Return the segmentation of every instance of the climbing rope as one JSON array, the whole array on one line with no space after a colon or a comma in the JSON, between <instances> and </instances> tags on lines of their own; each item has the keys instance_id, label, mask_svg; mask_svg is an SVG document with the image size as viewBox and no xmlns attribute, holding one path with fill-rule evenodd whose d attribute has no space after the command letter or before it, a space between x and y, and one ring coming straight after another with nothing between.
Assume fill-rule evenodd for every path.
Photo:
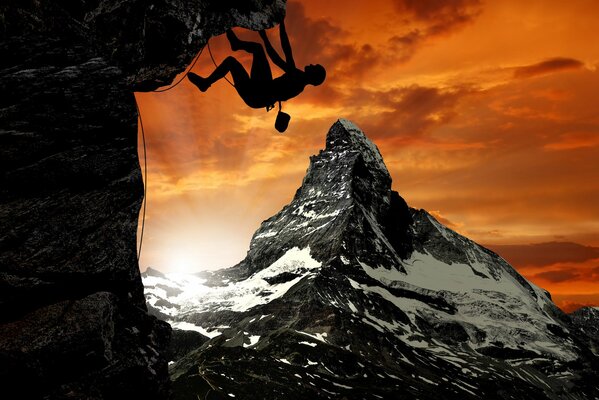
<instances>
[{"instance_id":1,"label":"climbing rope","mask_svg":"<svg viewBox=\"0 0 599 400\"><path fill-rule=\"evenodd\" d=\"M146 213L147 195L147 182L148 178L147 169L147 156L145 134L141 113L138 105L136 100L136 106L142 134L142 138L144 154L144 175L142 180L144 185L143 213L142 218L142 223L137 258L138 264L140 259L143 241L144 230L145 226Z\"/></svg>"},{"instance_id":2,"label":"climbing rope","mask_svg":"<svg viewBox=\"0 0 599 400\"><path fill-rule=\"evenodd\" d=\"M141 112L136 99L136 105L142 136L144 159L144 177L143 175L144 191L143 207L141 233L140 231L140 238L137 255L137 261L139 262L141 255L144 235L146 214L148 177L147 170L147 152L145 134ZM194 59L189 69L184 74L178 82L166 88L154 90L153 92L162 93L171 90L180 84L187 76L197 62L205 47L204 45L200 50Z\"/></svg>"}]
</instances>

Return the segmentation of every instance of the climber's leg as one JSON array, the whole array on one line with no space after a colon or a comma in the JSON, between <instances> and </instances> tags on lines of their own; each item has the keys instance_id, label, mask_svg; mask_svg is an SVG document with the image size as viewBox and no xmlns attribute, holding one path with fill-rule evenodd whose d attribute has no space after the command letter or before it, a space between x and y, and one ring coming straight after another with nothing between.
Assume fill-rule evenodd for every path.
<instances>
[{"instance_id":1,"label":"climber's leg","mask_svg":"<svg viewBox=\"0 0 599 400\"><path fill-rule=\"evenodd\" d=\"M212 72L210 76L204 78L194 73L190 72L188 75L189 80L203 92L205 92L212 84L221 79L228 73L231 73L235 87L241 87L245 82L249 81L250 77L244 67L234 57L229 56Z\"/></svg>"},{"instance_id":2,"label":"climber's leg","mask_svg":"<svg viewBox=\"0 0 599 400\"><path fill-rule=\"evenodd\" d=\"M238 38L232 30L228 30L226 34L231 45L231 49L235 51L242 50L252 54L253 58L250 76L253 81L268 81L272 80L272 74L270 66L264 50L261 44L255 42L243 41Z\"/></svg>"}]
</instances>

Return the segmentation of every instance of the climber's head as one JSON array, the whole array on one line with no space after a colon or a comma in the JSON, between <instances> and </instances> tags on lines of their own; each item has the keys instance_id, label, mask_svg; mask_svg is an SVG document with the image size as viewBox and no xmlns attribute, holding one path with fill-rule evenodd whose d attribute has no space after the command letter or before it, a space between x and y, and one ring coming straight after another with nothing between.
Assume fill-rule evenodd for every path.
<instances>
[{"instance_id":1,"label":"climber's head","mask_svg":"<svg viewBox=\"0 0 599 400\"><path fill-rule=\"evenodd\" d=\"M306 83L316 86L322 84L326 77L326 72L325 68L321 65L317 64L310 64L304 68L306 79Z\"/></svg>"}]
</instances>

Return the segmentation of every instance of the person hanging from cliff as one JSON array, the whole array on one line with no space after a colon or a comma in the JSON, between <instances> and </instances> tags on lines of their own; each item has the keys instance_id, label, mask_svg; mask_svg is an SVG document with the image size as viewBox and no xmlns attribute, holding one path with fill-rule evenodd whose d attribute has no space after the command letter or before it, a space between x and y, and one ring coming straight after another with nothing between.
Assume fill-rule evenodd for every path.
<instances>
[{"instance_id":1,"label":"person hanging from cliff","mask_svg":"<svg viewBox=\"0 0 599 400\"><path fill-rule=\"evenodd\" d=\"M263 47L259 43L240 40L231 29L227 31L226 35L233 51L242 50L253 55L251 70L249 75L240 62L232 56L227 57L209 76L204 78L192 72L188 73L188 79L204 93L215 82L225 77L227 73L231 74L235 88L242 99L250 108L266 108L267 112L275 107L275 103L279 102L279 111L275 125L276 129L280 132L284 132L289 124L290 116L281 111L281 102L294 98L302 92L307 85L319 86L326 79L326 70L322 65L316 64L307 65L303 70L297 68L294 61L291 47L284 23L282 21L279 27L281 45L286 60L281 58L270 42L264 30L259 32L267 52L272 62L284 71L283 75L273 79L271 68Z\"/></svg>"}]
</instances>

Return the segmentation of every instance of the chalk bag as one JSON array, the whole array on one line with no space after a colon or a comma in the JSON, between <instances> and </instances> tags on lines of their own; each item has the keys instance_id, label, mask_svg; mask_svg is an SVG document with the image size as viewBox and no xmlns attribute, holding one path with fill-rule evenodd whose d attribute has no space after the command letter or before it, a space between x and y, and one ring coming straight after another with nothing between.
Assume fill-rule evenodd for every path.
<instances>
[{"instance_id":1,"label":"chalk bag","mask_svg":"<svg viewBox=\"0 0 599 400\"><path fill-rule=\"evenodd\" d=\"M277 115L275 124L275 128L281 133L285 132L289 124L291 116L285 112L279 111Z\"/></svg>"}]
</instances>

